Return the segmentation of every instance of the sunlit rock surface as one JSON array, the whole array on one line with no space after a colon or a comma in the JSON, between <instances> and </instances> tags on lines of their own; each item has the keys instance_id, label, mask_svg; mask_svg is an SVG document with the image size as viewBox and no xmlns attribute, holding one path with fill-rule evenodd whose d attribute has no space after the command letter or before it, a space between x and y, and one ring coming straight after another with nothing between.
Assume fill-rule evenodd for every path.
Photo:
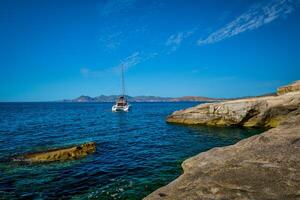
<instances>
[{"instance_id":1,"label":"sunlit rock surface","mask_svg":"<svg viewBox=\"0 0 300 200\"><path fill-rule=\"evenodd\" d=\"M194 200L248 200L252 199L261 200L267 199L290 200L295 200L300 199L300 109L290 113L282 124L277 127L258 135L243 140L234 145L220 148L215 148L184 161L182 165L184 172L181 176L166 186L159 189L144 199L151 200L181 200L185 199Z\"/></svg>"},{"instance_id":2,"label":"sunlit rock surface","mask_svg":"<svg viewBox=\"0 0 300 200\"><path fill-rule=\"evenodd\" d=\"M293 83L289 85L283 86L277 89L277 93L278 95L282 95L290 92L299 91L300 89L300 80L299 80L297 81L296 81Z\"/></svg>"},{"instance_id":3,"label":"sunlit rock surface","mask_svg":"<svg viewBox=\"0 0 300 200\"><path fill-rule=\"evenodd\" d=\"M89 142L91 143L86 143L81 145L64 148L51 149L46 151L40 152L30 153L19 156L13 158L13 161L27 162L31 163L40 162L64 161L67 160L78 159L87 156L87 155L95 152L96 150L96 143L94 142Z\"/></svg>"},{"instance_id":4,"label":"sunlit rock surface","mask_svg":"<svg viewBox=\"0 0 300 200\"><path fill-rule=\"evenodd\" d=\"M218 103L214 103L204 104L184 110L175 112L167 118L168 122L187 124L212 125L215 126L230 126L235 125L249 127L270 127L271 129L261 134L243 140L233 145L225 147L214 148L206 152L201 153L183 162L182 167L185 173L169 184L155 191L144 199L149 200L181 200L185 199L190 200L263 200L267 199L290 200L300 200L300 92L297 85L299 81L289 86L285 86L278 89L279 96L270 96L264 97L243 99Z\"/></svg>"},{"instance_id":5,"label":"sunlit rock surface","mask_svg":"<svg viewBox=\"0 0 300 200\"><path fill-rule=\"evenodd\" d=\"M167 122L187 124L196 124L220 126L230 126L235 125L247 127L276 127L281 122L286 119L286 115L299 107L300 103L300 88L297 92L295 88L292 92L285 93L278 96L270 96L235 100L216 103L210 103L198 105L198 106L175 112L167 118Z\"/></svg>"}]
</instances>

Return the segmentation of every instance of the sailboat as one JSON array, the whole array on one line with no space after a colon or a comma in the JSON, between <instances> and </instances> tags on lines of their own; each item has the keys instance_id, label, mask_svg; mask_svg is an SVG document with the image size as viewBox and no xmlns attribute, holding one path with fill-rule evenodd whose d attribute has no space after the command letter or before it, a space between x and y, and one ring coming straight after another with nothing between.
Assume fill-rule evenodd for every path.
<instances>
[{"instance_id":1,"label":"sailboat","mask_svg":"<svg viewBox=\"0 0 300 200\"><path fill-rule=\"evenodd\" d=\"M112 106L112 111L114 112L123 111L128 112L130 107L130 106L126 99L125 91L125 87L124 72L124 65L121 65L121 86L122 90L121 94L117 100L115 105Z\"/></svg>"}]
</instances>

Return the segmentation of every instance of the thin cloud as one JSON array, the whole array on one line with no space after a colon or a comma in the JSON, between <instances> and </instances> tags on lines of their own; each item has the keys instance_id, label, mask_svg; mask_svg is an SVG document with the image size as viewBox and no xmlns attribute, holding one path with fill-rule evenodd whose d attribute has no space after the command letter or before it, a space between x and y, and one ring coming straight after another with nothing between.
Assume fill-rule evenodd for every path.
<instances>
[{"instance_id":1,"label":"thin cloud","mask_svg":"<svg viewBox=\"0 0 300 200\"><path fill-rule=\"evenodd\" d=\"M118 48L120 46L122 38L124 37L124 33L121 31L117 31L107 34L103 34L99 39L99 41L103 44L106 49L111 50Z\"/></svg>"},{"instance_id":2,"label":"thin cloud","mask_svg":"<svg viewBox=\"0 0 300 200\"><path fill-rule=\"evenodd\" d=\"M165 44L167 45L165 46L169 46L171 47L171 51L173 51L177 50L179 46L180 46L183 41L184 40L192 35L195 31L196 30L190 30L190 31L175 33L177 34L173 34L169 36Z\"/></svg>"},{"instance_id":3,"label":"thin cloud","mask_svg":"<svg viewBox=\"0 0 300 200\"><path fill-rule=\"evenodd\" d=\"M120 63L116 68L120 68L123 64L124 69L127 70L132 67L147 61L153 59L158 56L159 56L159 52L149 52L145 53L145 52L136 51L129 56L123 59Z\"/></svg>"},{"instance_id":4,"label":"thin cloud","mask_svg":"<svg viewBox=\"0 0 300 200\"><path fill-rule=\"evenodd\" d=\"M103 24L100 30L99 35L99 41L104 48L107 52L118 50L124 43L134 41L140 38L144 38L145 33L149 31L148 28L149 24L148 23L158 11L163 4L160 0L154 0L147 2L147 7L138 7L138 3L142 0L106 0L103 2L99 3L99 12L103 20ZM139 17L130 14L135 13L135 12L140 13Z\"/></svg>"},{"instance_id":5,"label":"thin cloud","mask_svg":"<svg viewBox=\"0 0 300 200\"><path fill-rule=\"evenodd\" d=\"M107 75L116 74L120 73L120 70L122 66L123 66L125 70L129 70L128 69L141 63L154 58L154 57L158 56L158 53L156 52L147 54L143 54L143 57L141 53L137 51L137 52L132 53L131 55L123 59L117 66L108 68L103 70L93 70L89 68L85 67L80 69L80 72L83 77L90 78L90 77L97 78L102 77Z\"/></svg>"},{"instance_id":6,"label":"thin cloud","mask_svg":"<svg viewBox=\"0 0 300 200\"><path fill-rule=\"evenodd\" d=\"M126 71L127 70L132 67L142 63L148 60L150 60L158 56L160 54L156 52L148 53L142 53L138 51L136 51L129 56L123 59L117 66L112 68L112 71L116 73L119 73L122 65Z\"/></svg>"},{"instance_id":7,"label":"thin cloud","mask_svg":"<svg viewBox=\"0 0 300 200\"><path fill-rule=\"evenodd\" d=\"M254 6L231 22L226 25L220 29L214 32L204 39L199 39L197 42L198 46L215 43L247 31L250 31L258 28L275 20L276 19L285 17L289 14L292 13L299 4L299 0L294 1L292 0L270 0L272 1L265 2Z\"/></svg>"},{"instance_id":8,"label":"thin cloud","mask_svg":"<svg viewBox=\"0 0 300 200\"><path fill-rule=\"evenodd\" d=\"M134 40L138 37L141 37L147 30L147 25L144 25L140 27L133 29L131 29L127 28L133 26L132 22L126 23L128 22L125 22L120 26L113 25L103 29L99 34L99 39L98 41L103 45L104 49L108 51L117 50L122 44L123 43L127 41Z\"/></svg>"},{"instance_id":9,"label":"thin cloud","mask_svg":"<svg viewBox=\"0 0 300 200\"><path fill-rule=\"evenodd\" d=\"M123 66L125 70L129 69L129 68L134 66L140 63L142 58L141 57L140 52L134 52L134 53L127 57L122 61L121 62L118 66L118 67Z\"/></svg>"}]
</instances>

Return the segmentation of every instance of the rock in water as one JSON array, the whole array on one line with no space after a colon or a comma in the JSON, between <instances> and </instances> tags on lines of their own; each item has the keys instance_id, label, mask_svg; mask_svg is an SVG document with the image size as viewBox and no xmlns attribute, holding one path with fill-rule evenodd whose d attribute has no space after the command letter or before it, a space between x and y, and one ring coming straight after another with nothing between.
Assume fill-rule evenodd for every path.
<instances>
[{"instance_id":1,"label":"rock in water","mask_svg":"<svg viewBox=\"0 0 300 200\"><path fill-rule=\"evenodd\" d=\"M91 143L86 143L81 145L63 148L52 149L45 151L41 152L29 153L13 158L13 161L17 161L33 163L45 162L60 161L70 160L74 159L78 159L87 156L87 155L95 152L96 150L96 143L94 142L89 142Z\"/></svg>"},{"instance_id":2,"label":"rock in water","mask_svg":"<svg viewBox=\"0 0 300 200\"><path fill-rule=\"evenodd\" d=\"M185 199L194 200L264 200L268 199L287 200L293 200L300 199L300 108L288 114L285 121L277 127L258 135L243 140L231 146L214 148L206 152L201 153L185 161L182 165L184 172L181 176L166 186L159 189L148 196L144 200L181 200Z\"/></svg>"},{"instance_id":3,"label":"rock in water","mask_svg":"<svg viewBox=\"0 0 300 200\"><path fill-rule=\"evenodd\" d=\"M247 127L276 127L281 122L286 119L286 115L300 107L300 80L291 85L283 87L289 89L277 89L284 92L278 92L283 95L277 96L270 96L235 100L218 103L210 103L198 105L198 106L175 112L167 118L167 122L175 123L190 124L212 125L217 126L228 126L235 125Z\"/></svg>"}]
</instances>

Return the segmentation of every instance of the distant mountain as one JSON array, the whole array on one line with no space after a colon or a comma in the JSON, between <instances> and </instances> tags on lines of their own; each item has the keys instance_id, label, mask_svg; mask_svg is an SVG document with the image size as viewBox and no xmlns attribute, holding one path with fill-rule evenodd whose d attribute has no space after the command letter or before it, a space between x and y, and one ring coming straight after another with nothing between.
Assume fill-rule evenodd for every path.
<instances>
[{"instance_id":1,"label":"distant mountain","mask_svg":"<svg viewBox=\"0 0 300 200\"><path fill-rule=\"evenodd\" d=\"M211 101L217 101L222 99L209 98L207 97L193 96L188 96L176 98L167 97L149 96L134 96L136 97L130 96L126 96L129 102L192 102ZM117 95L111 95L107 96L105 95L101 95L96 97L92 97L83 95L75 99L69 100L63 100L63 102L115 102L116 100L119 96Z\"/></svg>"},{"instance_id":2,"label":"distant mountain","mask_svg":"<svg viewBox=\"0 0 300 200\"><path fill-rule=\"evenodd\" d=\"M172 97L171 101L176 102L188 102L186 101L194 102L209 101L214 101L221 100L223 99L218 99L205 97L197 96L183 96L185 97L173 98Z\"/></svg>"},{"instance_id":3,"label":"distant mountain","mask_svg":"<svg viewBox=\"0 0 300 200\"><path fill-rule=\"evenodd\" d=\"M247 98L270 96L275 96L278 94L274 93L267 93L269 94L264 94L256 96L239 97L235 98L213 98L198 96L187 96L175 98L169 97L148 96L126 96L129 102L207 102L216 101L233 100ZM103 95L92 97L83 95L75 99L67 100L63 100L63 102L115 102L119 96L120 95L107 95L109 96Z\"/></svg>"}]
</instances>

